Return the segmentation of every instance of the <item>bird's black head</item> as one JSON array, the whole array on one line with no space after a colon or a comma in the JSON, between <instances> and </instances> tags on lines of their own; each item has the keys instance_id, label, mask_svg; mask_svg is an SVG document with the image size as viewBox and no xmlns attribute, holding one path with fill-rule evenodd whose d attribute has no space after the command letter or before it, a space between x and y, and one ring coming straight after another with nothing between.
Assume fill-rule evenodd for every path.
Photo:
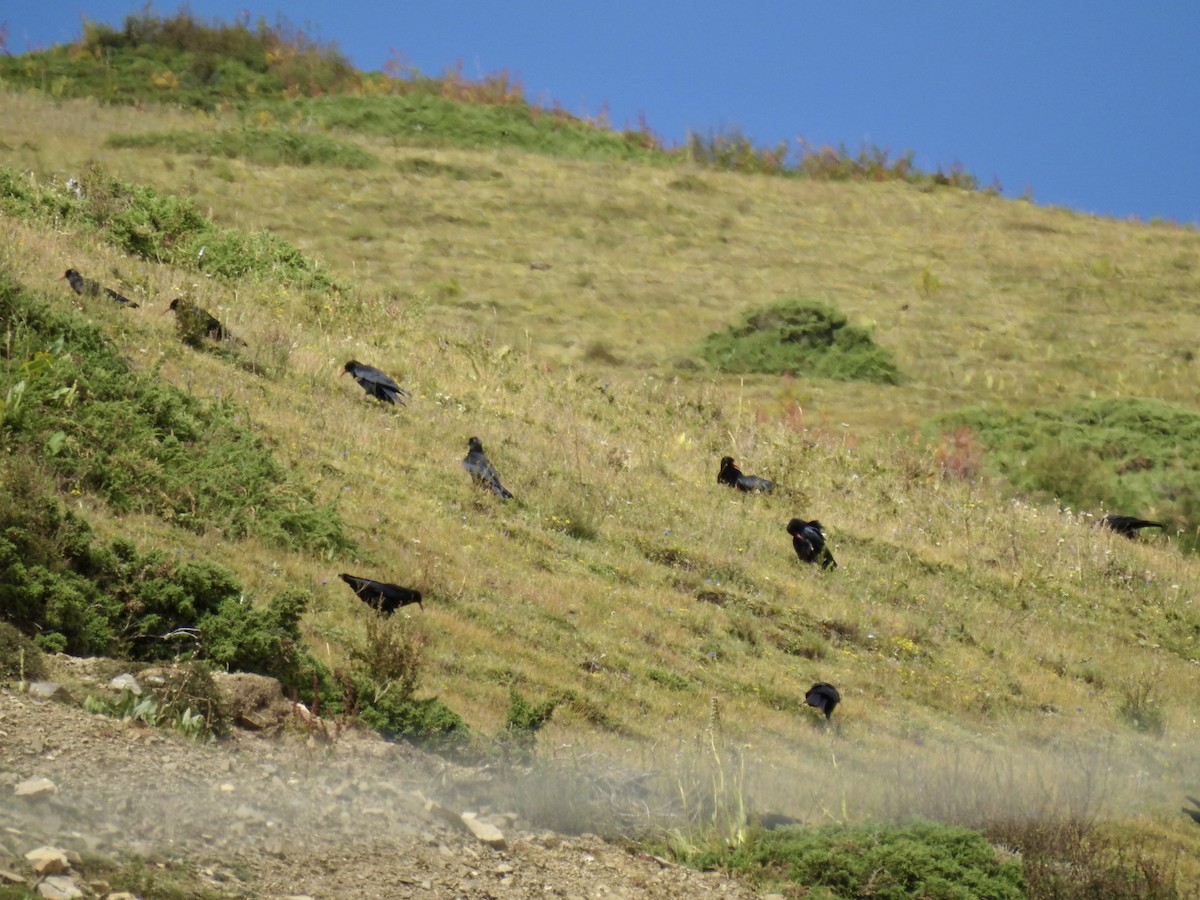
<instances>
[{"instance_id":1,"label":"bird's black head","mask_svg":"<svg viewBox=\"0 0 1200 900\"><path fill-rule=\"evenodd\" d=\"M178 311L181 307L186 306L187 302L184 298L177 297L172 300L168 306L168 310L173 312Z\"/></svg>"},{"instance_id":2,"label":"bird's black head","mask_svg":"<svg viewBox=\"0 0 1200 900\"><path fill-rule=\"evenodd\" d=\"M361 364L357 361L352 359L346 362L343 368L343 375L348 373L354 375Z\"/></svg>"},{"instance_id":3,"label":"bird's black head","mask_svg":"<svg viewBox=\"0 0 1200 900\"><path fill-rule=\"evenodd\" d=\"M799 534L804 528L806 523L802 520L798 518L792 518L786 526L786 529L789 534L795 536Z\"/></svg>"},{"instance_id":4,"label":"bird's black head","mask_svg":"<svg viewBox=\"0 0 1200 900\"><path fill-rule=\"evenodd\" d=\"M720 465L722 469L729 467L734 465L734 458L730 456L726 456L721 458Z\"/></svg>"},{"instance_id":5,"label":"bird's black head","mask_svg":"<svg viewBox=\"0 0 1200 900\"><path fill-rule=\"evenodd\" d=\"M61 277L69 280L81 277L79 272L73 268L68 268L65 272Z\"/></svg>"},{"instance_id":6,"label":"bird's black head","mask_svg":"<svg viewBox=\"0 0 1200 900\"><path fill-rule=\"evenodd\" d=\"M483 452L482 444L479 438L473 436L468 439L468 449L472 452Z\"/></svg>"}]
</instances>

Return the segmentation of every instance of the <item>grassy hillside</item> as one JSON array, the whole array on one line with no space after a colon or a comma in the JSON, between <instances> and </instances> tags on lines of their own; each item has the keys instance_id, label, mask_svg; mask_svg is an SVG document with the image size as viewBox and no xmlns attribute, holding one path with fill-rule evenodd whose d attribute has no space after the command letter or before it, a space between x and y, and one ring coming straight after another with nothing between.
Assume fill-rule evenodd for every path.
<instances>
[{"instance_id":1,"label":"grassy hillside","mask_svg":"<svg viewBox=\"0 0 1200 900\"><path fill-rule=\"evenodd\" d=\"M240 111L116 105L10 90L0 93L0 165L11 169L9 195L43 199L4 206L0 271L59 315L92 324L131 368L222 410L236 410L313 508L335 511L351 539L309 550L217 526L195 529L152 505L122 508L88 482L62 481L63 497L102 537L224 563L259 600L288 585L316 598L302 625L311 653L336 670L362 645L366 609L335 576L344 570L421 588L426 608L401 614L426 645L421 693L439 698L483 735L502 727L513 689L530 699L560 701L539 741L547 754L582 758L597 748L702 781L693 740L720 727L719 763L737 772L752 802L816 821L917 813L967 824L1072 819L1151 837L1167 851L1200 849L1200 831L1176 810L1183 793L1197 793L1200 562L1184 549L1200 519L1192 491L1199 439L1190 423L1200 400L1193 341L1200 330L1200 233L1164 224L1112 221L923 181L846 182L708 170L683 157L587 158L510 145L494 130L475 146L365 128L333 97L328 131L309 100L258 110L253 135ZM795 299L834 309L890 355L897 383L719 372L704 360L704 341L764 307ZM180 294L194 298L247 343L243 348L185 346L165 308ZM183 204L190 230L166 241L164 220L130 220L115 184L140 185ZM840 568L828 573L798 564L783 526L794 515L823 521ZM381 407L338 372L350 357L384 368L414 394L407 408ZM1170 535L1133 543L1094 527L1103 502L1138 502L1120 511L1168 520ZM468 435L478 435L517 500L504 503L473 488L460 466ZM781 486L773 496L742 496L715 484L718 458L727 454ZM73 295L59 278L69 265L139 300L138 311ZM294 249L231 276L211 263L231 243ZM814 680L838 684L844 700L827 731L803 699ZM1063 422L1088 433L1101 405L1120 426L1085 453ZM319 157L261 154L263 145L293 146L309 135L321 140ZM19 375L12 322L6 322L6 391Z\"/></svg>"}]
</instances>

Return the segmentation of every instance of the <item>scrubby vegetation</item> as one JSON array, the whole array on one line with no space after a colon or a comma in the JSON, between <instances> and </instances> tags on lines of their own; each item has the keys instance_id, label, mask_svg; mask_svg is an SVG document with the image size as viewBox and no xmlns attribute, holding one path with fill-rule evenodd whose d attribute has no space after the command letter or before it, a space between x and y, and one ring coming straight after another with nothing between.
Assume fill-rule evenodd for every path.
<instances>
[{"instance_id":1,"label":"scrubby vegetation","mask_svg":"<svg viewBox=\"0 0 1200 900\"><path fill-rule=\"evenodd\" d=\"M246 232L217 226L200 213L194 202L112 177L92 164L78 181L68 184L66 180L41 187L10 168L0 166L0 209L20 218L54 226L67 225L96 230L105 241L133 256L159 263L165 263L231 279L252 275L269 276L293 287L318 291L346 291L346 285L330 277L295 247L269 232Z\"/></svg>"},{"instance_id":2,"label":"scrubby vegetation","mask_svg":"<svg viewBox=\"0 0 1200 900\"><path fill-rule=\"evenodd\" d=\"M1138 516L1160 519L1183 548L1194 549L1200 544L1200 414L1171 403L1143 398L1113 398L1009 412L985 409L965 410L940 419L939 428L945 432L967 427L986 453L988 466L1020 489L1098 516L1109 511L1135 511Z\"/></svg>"},{"instance_id":3,"label":"scrubby vegetation","mask_svg":"<svg viewBox=\"0 0 1200 900\"><path fill-rule=\"evenodd\" d=\"M867 329L849 324L847 317L819 302L788 300L746 313L741 323L709 336L702 346L702 357L720 371L732 374L762 373L803 375L842 380L859 380L887 384L899 383L900 375L892 354L876 345Z\"/></svg>"},{"instance_id":4,"label":"scrubby vegetation","mask_svg":"<svg viewBox=\"0 0 1200 900\"><path fill-rule=\"evenodd\" d=\"M914 166L912 151L896 156L884 148L864 147L853 153L844 146L759 146L737 129L707 135L691 134L681 148L665 147L646 121L616 131L601 113L590 120L569 113L556 103L547 106L527 101L522 85L505 71L474 80L464 77L461 63L438 77L426 76L396 58L382 72L356 71L333 44L321 44L282 19L273 25L266 20L202 23L185 9L164 18L149 10L126 17L121 29L86 21L80 42L18 57L0 56L0 84L34 87L57 97L93 97L116 103L171 103L212 111L234 107L247 122L307 122L427 146L484 147L502 145L550 155L589 159L618 159L663 164L685 159L704 168L829 180L901 181L975 189L978 181L958 166L928 174ZM363 151L316 135L249 129L237 134L122 136L112 146L166 146L177 151L241 157L271 164L288 159L358 168L372 163Z\"/></svg>"},{"instance_id":5,"label":"scrubby vegetation","mask_svg":"<svg viewBox=\"0 0 1200 900\"><path fill-rule=\"evenodd\" d=\"M332 556L353 546L334 507L320 504L275 458L236 409L219 399L206 403L157 379L133 370L97 330L45 308L0 272L0 318L6 325L4 354L13 365L0 375L0 390L8 397L0 427L10 443L40 457L70 493L95 492L116 512L146 512L196 532L215 528L234 540L251 534L279 547L311 550Z\"/></svg>"},{"instance_id":6,"label":"scrubby vegetation","mask_svg":"<svg viewBox=\"0 0 1200 900\"><path fill-rule=\"evenodd\" d=\"M1196 883L1200 831L1177 809L1196 769L1200 570L1177 529L1191 529L1191 471L1200 240L1192 229L1109 221L971 192L914 189L906 158L866 151L808 158L815 178L744 178L725 171L793 172L784 147L761 151L735 133L661 152L643 129L619 135L525 103L514 82L404 76L340 82L335 53L310 81L271 87L271 55L231 62L206 81L172 66L211 38L217 56L254 29L179 30L179 41L134 23L99 64L75 47L0 62L6 80L56 92L0 94L7 169L0 172L3 272L3 584L24 586L1 599L45 647L109 646L279 673L320 715L362 721L392 737L431 736L436 747L524 766L546 754L580 755L571 794L612 833L648 840L647 814L674 825L680 858L741 869L797 894L813 885L781 882L782 868L850 840L894 887L928 869L929 847L989 890L1014 886L1012 850L1028 895L1186 896ZM256 141L328 128L354 133L381 165L352 169L257 156ZM231 321L246 350L195 352L160 311L182 292ZM421 588L427 608L380 619L345 589L335 572L354 570ZM841 567L829 574L798 565L782 526L792 514L821 518ZM414 393L407 409L382 409L336 373L352 357L385 367ZM478 434L520 502L502 504L473 490L458 465L469 434ZM1168 520L1167 537L1133 542L1089 526L1075 511L1109 508ZM71 264L144 302L140 311L80 301L55 279ZM714 485L717 459L728 454L780 485L772 496L743 497ZM749 811L767 802L809 827L803 848L755 831ZM223 128L251 137L231 154L200 142L185 156L162 153L156 141ZM830 724L803 703L815 680L837 684L844 700ZM713 767L707 720L721 709L733 763ZM554 825L601 828L552 808L553 790L529 807ZM432 116L447 133L390 133L403 116ZM644 769L623 780L591 777L602 757ZM196 101L212 118L173 108L216 84L233 99ZM89 79L103 100L143 98L139 107L65 98ZM847 893L881 887L858 868L846 873ZM113 151L114 133L152 135ZM642 819L614 804L626 786ZM238 93L245 71L262 89Z\"/></svg>"},{"instance_id":7,"label":"scrubby vegetation","mask_svg":"<svg viewBox=\"0 0 1200 900\"><path fill-rule=\"evenodd\" d=\"M972 900L979 897L994 900L1015 900L1026 897L1021 861L1014 857L1003 858L982 834L960 827L924 822L901 824L873 824L808 828L785 828L760 834L753 840L731 849L709 849L688 859L692 864L707 868L717 866L745 874L764 888L778 890L795 884L810 895L837 898L875 897L896 899L920 897L932 900Z\"/></svg>"}]
</instances>

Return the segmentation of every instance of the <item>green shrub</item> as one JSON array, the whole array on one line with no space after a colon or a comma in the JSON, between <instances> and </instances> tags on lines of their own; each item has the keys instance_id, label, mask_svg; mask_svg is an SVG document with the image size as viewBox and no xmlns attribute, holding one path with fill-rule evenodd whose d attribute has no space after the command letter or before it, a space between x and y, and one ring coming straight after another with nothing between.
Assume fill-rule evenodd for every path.
<instances>
[{"instance_id":1,"label":"green shrub","mask_svg":"<svg viewBox=\"0 0 1200 900\"><path fill-rule=\"evenodd\" d=\"M399 689L377 686L361 675L354 682L359 717L363 723L390 739L404 739L432 752L456 753L465 749L471 732L465 722L439 699L404 697Z\"/></svg>"},{"instance_id":2,"label":"green shrub","mask_svg":"<svg viewBox=\"0 0 1200 900\"><path fill-rule=\"evenodd\" d=\"M730 373L802 374L838 380L860 380L889 384L897 384L901 377L890 352L877 346L866 329L849 325L845 316L819 302L787 300L747 313L740 324L709 336L701 347L702 357L719 370Z\"/></svg>"},{"instance_id":3,"label":"green shrub","mask_svg":"<svg viewBox=\"0 0 1200 900\"><path fill-rule=\"evenodd\" d=\"M309 687L313 668L302 648L300 620L311 598L306 591L291 589L276 595L265 605L257 605L239 594L226 596L216 608L199 618L196 625L200 655L226 670L257 673L277 678L285 688Z\"/></svg>"},{"instance_id":4,"label":"green shrub","mask_svg":"<svg viewBox=\"0 0 1200 900\"><path fill-rule=\"evenodd\" d=\"M10 322L15 357L31 359L45 353L50 361L35 376L24 377L19 406L6 408L0 425L11 444L41 454L42 463L74 490L94 492L116 513L144 512L197 532L220 528L231 540L254 535L278 547L335 554L353 546L333 506L321 506L246 426L239 411L221 400L206 403L150 375L137 372L101 336L99 330L74 316L53 312L0 273L0 318ZM10 392L21 369L0 371L0 397Z\"/></svg>"},{"instance_id":5,"label":"green shrub","mask_svg":"<svg viewBox=\"0 0 1200 900\"><path fill-rule=\"evenodd\" d=\"M250 232L220 227L202 215L190 198L163 194L148 186L132 184L108 175L94 164L82 175L76 192L56 183L40 189L13 170L0 166L0 209L20 218L48 223L93 229L106 241L125 252L160 263L234 279L253 277L273 280L305 291L347 293L350 286L327 273L290 243L268 231Z\"/></svg>"},{"instance_id":6,"label":"green shrub","mask_svg":"<svg viewBox=\"0 0 1200 900\"><path fill-rule=\"evenodd\" d=\"M987 466L1010 481L1017 489L1049 496L1074 509L1138 515L1165 522L1167 532L1185 548L1195 550L1200 542L1200 413L1161 400L1132 398L1116 398L1037 408L1017 413L977 407L940 417L926 429L931 434L944 434L969 427L986 449Z\"/></svg>"},{"instance_id":7,"label":"green shrub","mask_svg":"<svg viewBox=\"0 0 1200 900\"><path fill-rule=\"evenodd\" d=\"M919 821L900 825L827 826L813 829L792 827L757 833L735 848L721 847L704 850L686 860L702 868L722 867L773 888L792 884L800 890L824 889L822 896L852 898L868 896L884 900L919 897L935 900L1009 900L1025 897L1021 864L1016 858L1004 860L980 833L961 827Z\"/></svg>"},{"instance_id":8,"label":"green shrub","mask_svg":"<svg viewBox=\"0 0 1200 900\"><path fill-rule=\"evenodd\" d=\"M13 680L37 681L45 678L47 671L45 660L41 651L32 640L11 624L0 621L0 680L8 681Z\"/></svg>"},{"instance_id":9,"label":"green shrub","mask_svg":"<svg viewBox=\"0 0 1200 900\"><path fill-rule=\"evenodd\" d=\"M50 495L54 484L25 453L0 457L0 619L27 634L36 635L37 644L46 650L153 661L183 658L206 659L227 668L274 676L290 687L306 690L331 678L302 648L298 622L310 598L304 592L286 591L259 607L243 596L241 586L230 571L212 562L171 559L163 552L139 553L132 543L119 537L106 546L96 543L88 524Z\"/></svg>"},{"instance_id":10,"label":"green shrub","mask_svg":"<svg viewBox=\"0 0 1200 900\"><path fill-rule=\"evenodd\" d=\"M515 686L510 686L509 695L509 704L499 742L504 752L516 755L519 759L526 760L532 757L536 742L537 732L548 723L560 701L552 698L536 704L531 703L522 696Z\"/></svg>"},{"instance_id":11,"label":"green shrub","mask_svg":"<svg viewBox=\"0 0 1200 900\"><path fill-rule=\"evenodd\" d=\"M10 83L48 90L56 96L96 98L110 102L136 103L161 101L207 109L253 96L320 93L341 89L358 89L364 79L333 46L319 44L297 29L239 20L231 24L201 22L185 9L163 19L148 9L126 17L122 28L84 21L82 37L73 45L63 45L17 57L0 55L0 77Z\"/></svg>"}]
</instances>

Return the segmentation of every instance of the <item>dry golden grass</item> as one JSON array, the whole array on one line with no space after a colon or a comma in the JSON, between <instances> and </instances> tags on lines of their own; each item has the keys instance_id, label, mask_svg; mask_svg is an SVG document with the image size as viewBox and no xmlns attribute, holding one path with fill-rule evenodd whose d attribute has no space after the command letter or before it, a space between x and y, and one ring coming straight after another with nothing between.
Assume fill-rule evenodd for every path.
<instances>
[{"instance_id":1,"label":"dry golden grass","mask_svg":"<svg viewBox=\"0 0 1200 900\"><path fill-rule=\"evenodd\" d=\"M1090 795L1120 816L1144 810L1184 829L1175 809L1200 756L1196 654L1200 565L1161 540L1136 544L1097 530L1086 518L1013 499L1002 485L948 479L909 434L928 417L969 402L1021 406L1080 396L1152 396L1191 406L1200 400L1190 349L1200 328L1200 236L1190 230L1106 220L975 194L892 185L837 185L673 169L558 161L506 151L420 151L357 138L388 163L424 156L479 175L467 180L379 171L295 170L104 149L103 138L114 132L216 125L205 117L0 94L1 162L63 179L95 159L116 175L191 196L220 223L277 231L355 285L345 300L293 293L266 281L228 284L126 258L87 235L43 230L12 221L0 262L57 305L75 300L57 278L67 266L142 286L141 311L86 308L133 362L201 396L229 397L322 500L335 499L361 546L360 560L321 560L179 531L152 519L114 518L84 497L79 502L100 531L225 562L260 597L285 584L311 588L318 600L305 624L316 651L336 666L345 659L345 636L360 633L363 606L335 577L346 570L422 588L427 609L405 611L431 635L424 683L484 735L501 726L511 684L532 698L565 697L541 740L546 748L625 748L663 765L706 724L712 696L720 698L725 734L754 757L750 791L816 819L955 804L1069 802L1046 789L1098 772L1114 787ZM901 387L703 375L689 365L699 339L756 305L784 297L818 297L874 328L909 380ZM242 353L269 373L261 378L178 342L165 304L183 292L211 310L249 345ZM782 525L793 515L821 518L841 567L830 574L798 565ZM414 393L408 409L381 408L338 371L351 356L387 370ZM471 487L459 464L470 434L478 435L517 501L503 504ZM783 487L772 497L743 497L715 485L717 459L727 452ZM1137 732L1119 711L1139 683L1162 714L1162 735ZM802 700L814 680L837 683L845 699L826 732Z\"/></svg>"}]
</instances>

